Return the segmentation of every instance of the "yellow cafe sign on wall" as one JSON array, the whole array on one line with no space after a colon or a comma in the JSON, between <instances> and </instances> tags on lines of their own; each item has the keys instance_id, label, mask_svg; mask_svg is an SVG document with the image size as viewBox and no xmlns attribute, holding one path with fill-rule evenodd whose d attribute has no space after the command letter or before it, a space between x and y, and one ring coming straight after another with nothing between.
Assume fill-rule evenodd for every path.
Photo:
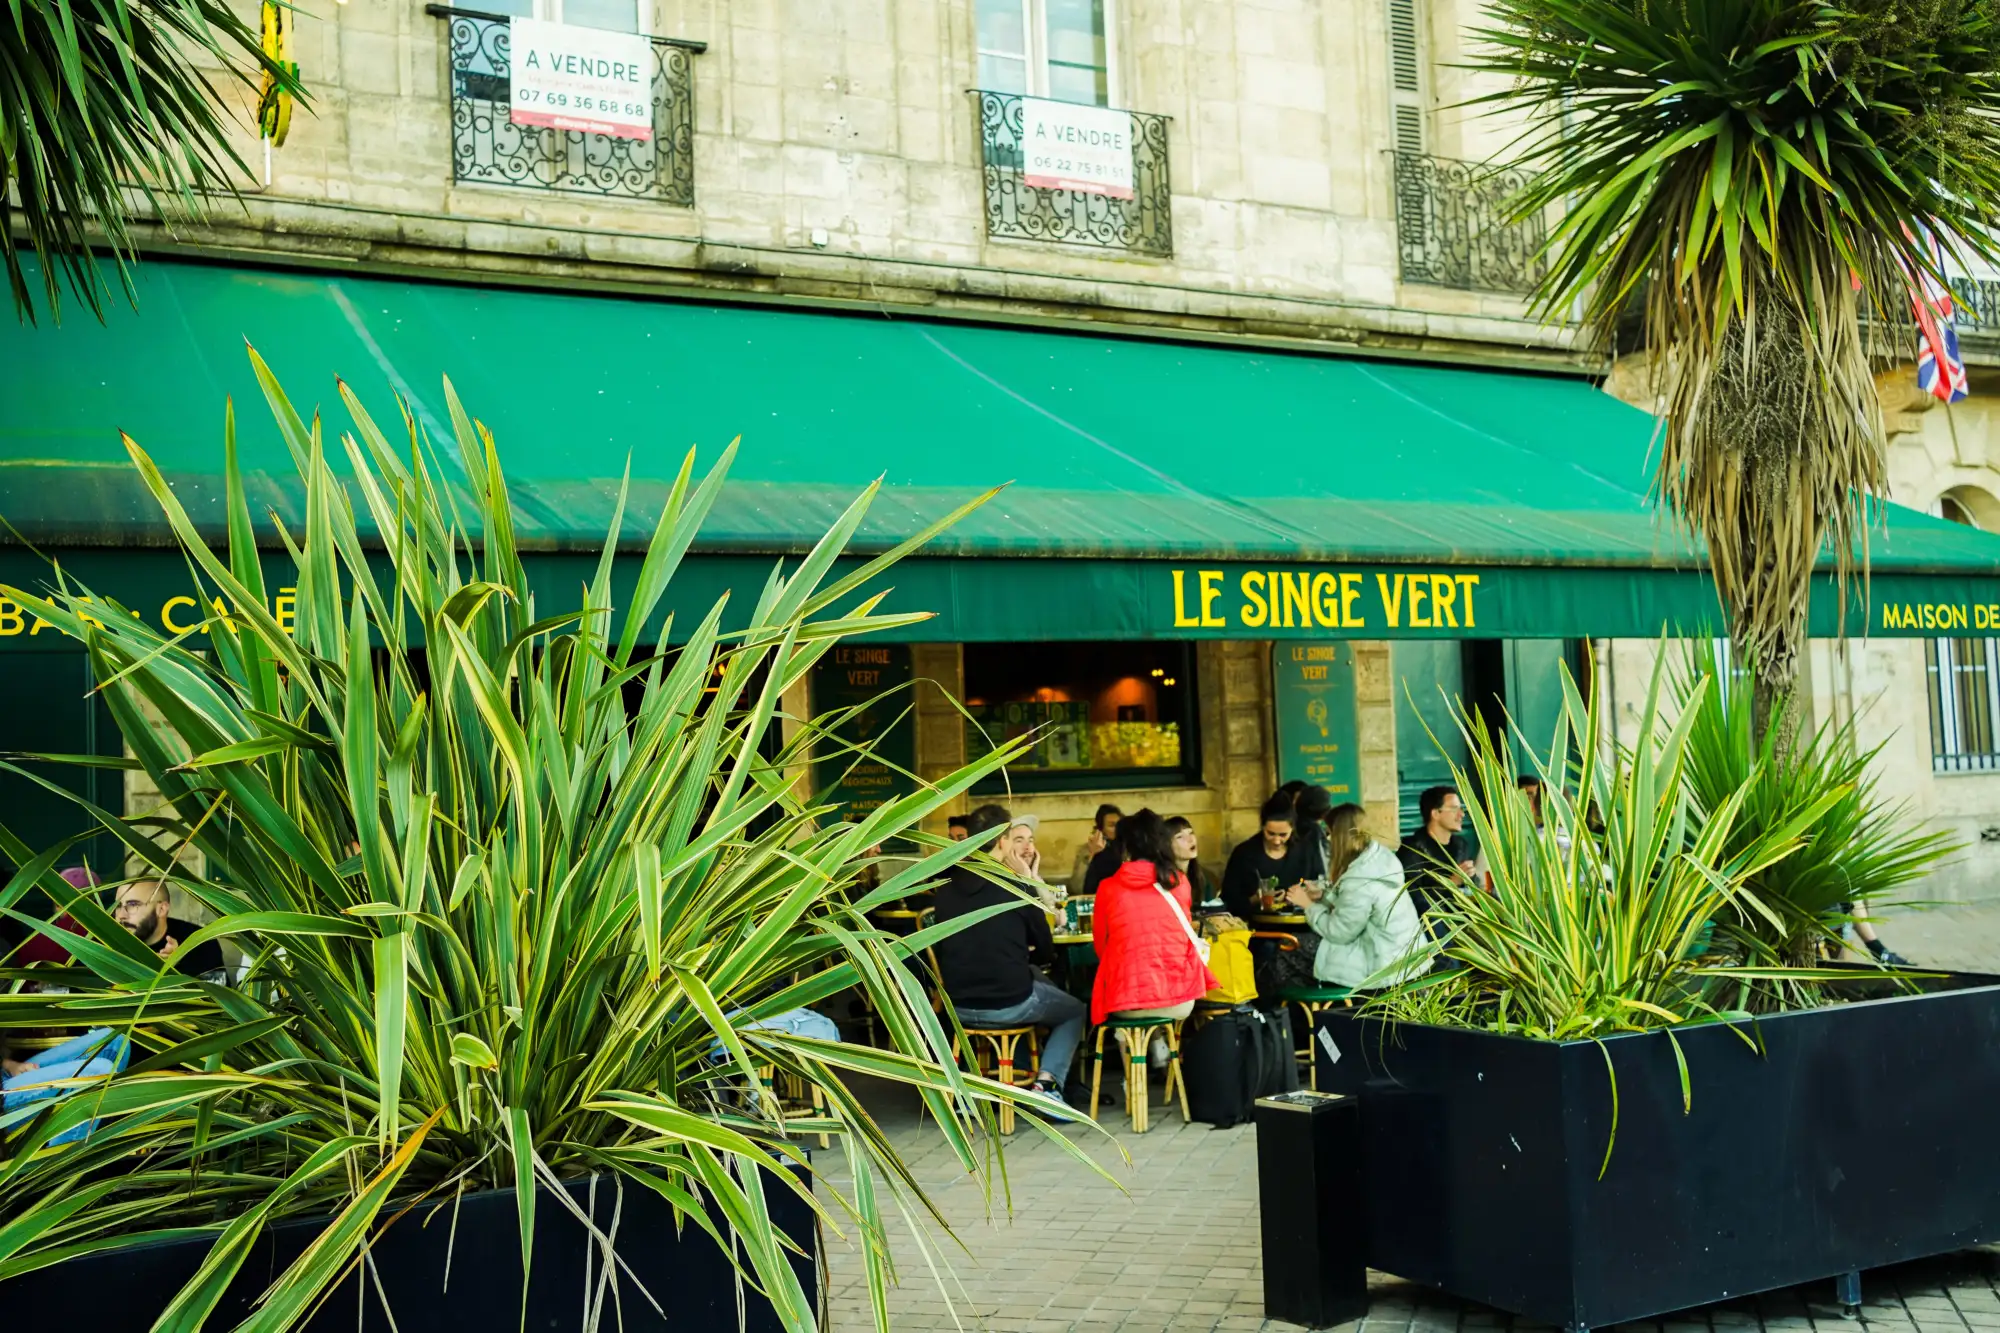
<instances>
[{"instance_id":1,"label":"yellow cafe sign on wall","mask_svg":"<svg viewBox=\"0 0 2000 1333\"><path fill-rule=\"evenodd\" d=\"M206 635L213 620L222 620L232 629L237 627L235 609L220 596L209 597L208 609L194 595L180 594L164 598L149 623L169 634L192 632ZM23 637L33 638L47 632L61 638L64 632L12 599L0 595L0 639ZM271 606L271 615L288 635L293 632L297 608L296 587L279 588ZM102 622L92 614L79 610L86 623L101 626ZM129 609L133 618L147 619L139 609ZM92 605L92 599L81 599L80 607Z\"/></svg>"}]
</instances>

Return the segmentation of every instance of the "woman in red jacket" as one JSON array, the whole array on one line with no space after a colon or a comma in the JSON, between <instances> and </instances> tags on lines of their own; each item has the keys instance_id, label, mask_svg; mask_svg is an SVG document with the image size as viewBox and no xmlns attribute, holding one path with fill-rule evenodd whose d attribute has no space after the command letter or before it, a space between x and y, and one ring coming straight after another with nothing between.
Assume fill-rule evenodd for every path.
<instances>
[{"instance_id":1,"label":"woman in red jacket","mask_svg":"<svg viewBox=\"0 0 2000 1333\"><path fill-rule=\"evenodd\" d=\"M1092 936L1099 962L1092 995L1092 1022L1101 1024L1108 1018L1186 1018L1197 1001L1217 984L1196 947L1191 918L1191 895L1186 879L1177 868L1172 852L1172 836L1161 816L1147 808L1120 821L1117 837L1125 860L1120 869L1097 887Z\"/></svg>"}]
</instances>

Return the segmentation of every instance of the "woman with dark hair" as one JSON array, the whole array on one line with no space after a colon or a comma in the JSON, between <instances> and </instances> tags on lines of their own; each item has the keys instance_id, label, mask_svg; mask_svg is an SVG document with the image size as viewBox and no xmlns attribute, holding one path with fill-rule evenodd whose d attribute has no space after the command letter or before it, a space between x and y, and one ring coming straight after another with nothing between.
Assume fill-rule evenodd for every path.
<instances>
[{"instance_id":1,"label":"woman with dark hair","mask_svg":"<svg viewBox=\"0 0 2000 1333\"><path fill-rule=\"evenodd\" d=\"M1258 833L1238 844L1231 853L1222 875L1222 896L1229 912L1248 920L1257 912L1273 910L1270 904L1261 901L1266 886L1282 890L1305 881L1314 867L1303 841L1294 837L1296 813L1291 798L1282 790L1266 800L1260 812Z\"/></svg>"},{"instance_id":2,"label":"woman with dark hair","mask_svg":"<svg viewBox=\"0 0 2000 1333\"><path fill-rule=\"evenodd\" d=\"M1200 998L1217 984L1197 946L1191 919L1192 902L1188 880L1175 865L1172 835L1165 820L1148 808L1121 820L1118 833L1124 864L1098 887L1092 935L1099 962L1092 995L1092 1022L1101 1024L1110 1018L1186 1018Z\"/></svg>"},{"instance_id":3,"label":"woman with dark hair","mask_svg":"<svg viewBox=\"0 0 2000 1333\"><path fill-rule=\"evenodd\" d=\"M1299 844L1306 859L1306 872L1302 878L1309 881L1328 878L1329 854L1327 819L1334 807L1330 792L1323 786L1307 785L1294 798L1294 841Z\"/></svg>"},{"instance_id":4,"label":"woman with dark hair","mask_svg":"<svg viewBox=\"0 0 2000 1333\"><path fill-rule=\"evenodd\" d=\"M1191 900L1197 906L1216 900L1217 886L1198 861L1199 844L1196 833L1190 821L1184 817L1174 816L1165 820L1170 836L1174 864L1188 880Z\"/></svg>"}]
</instances>

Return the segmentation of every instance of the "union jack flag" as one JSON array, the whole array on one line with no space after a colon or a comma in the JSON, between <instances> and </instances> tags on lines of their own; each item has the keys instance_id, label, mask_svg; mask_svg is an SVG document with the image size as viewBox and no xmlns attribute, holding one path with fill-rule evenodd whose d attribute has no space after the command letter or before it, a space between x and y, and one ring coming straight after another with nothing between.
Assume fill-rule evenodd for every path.
<instances>
[{"instance_id":1,"label":"union jack flag","mask_svg":"<svg viewBox=\"0 0 2000 1333\"><path fill-rule=\"evenodd\" d=\"M1948 404L1957 402L1968 396L1969 389L1966 369L1960 353L1954 325L1954 303L1949 289L1929 272L1920 272L1913 277L1911 284L1912 305L1919 334L1917 377L1920 389ZM1942 268L1943 252L1935 237L1927 236L1937 267Z\"/></svg>"}]
</instances>

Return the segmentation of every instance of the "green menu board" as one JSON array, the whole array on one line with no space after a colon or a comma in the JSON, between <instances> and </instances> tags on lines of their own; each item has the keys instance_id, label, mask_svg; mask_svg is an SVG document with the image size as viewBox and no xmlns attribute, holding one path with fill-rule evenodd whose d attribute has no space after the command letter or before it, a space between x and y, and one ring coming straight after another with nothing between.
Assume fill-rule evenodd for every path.
<instances>
[{"instance_id":1,"label":"green menu board","mask_svg":"<svg viewBox=\"0 0 2000 1333\"><path fill-rule=\"evenodd\" d=\"M1345 642L1278 642L1273 645L1274 699L1278 782L1298 780L1325 787L1337 803L1361 800L1355 676L1351 645Z\"/></svg>"},{"instance_id":2,"label":"green menu board","mask_svg":"<svg viewBox=\"0 0 2000 1333\"><path fill-rule=\"evenodd\" d=\"M813 668L809 690L814 717L857 706L859 710L834 728L834 737L850 744L870 744L873 756L861 759L823 744L813 763L813 783L816 799L838 804L844 819L855 822L884 804L915 791L916 747L913 692L907 686L913 675L910 650L907 645L850 643L836 646Z\"/></svg>"}]
</instances>

